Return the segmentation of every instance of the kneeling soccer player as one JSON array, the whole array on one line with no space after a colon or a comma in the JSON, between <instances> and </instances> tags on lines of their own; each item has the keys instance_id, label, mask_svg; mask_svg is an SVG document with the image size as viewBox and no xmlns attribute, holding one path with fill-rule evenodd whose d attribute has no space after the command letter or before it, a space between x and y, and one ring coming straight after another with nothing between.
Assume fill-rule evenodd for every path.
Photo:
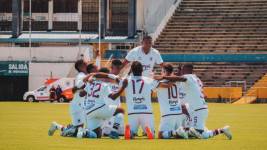
<instances>
[{"instance_id":1,"label":"kneeling soccer player","mask_svg":"<svg viewBox=\"0 0 267 150\"><path fill-rule=\"evenodd\" d=\"M88 83L85 89L85 91L83 91L79 94L83 95L87 94L86 100L85 100L83 108L84 108L86 114L87 130L84 134L83 137L87 137L91 138L91 136L95 133L99 139L102 135L102 130L101 128L103 124L104 120L110 119L110 118L114 116L114 120L113 129L110 133L110 137L115 139L119 138L118 129L123 119L124 115L124 109L115 105L110 105L106 103L105 104L105 100L111 98L111 99L115 99L121 94L123 90L121 89L125 86L127 86L127 82L123 82L123 87L117 91L119 92L114 94L113 94L110 89L108 85L105 81L107 79L101 79L103 80L98 79L100 80L94 80L90 83ZM90 134L87 134L89 130Z\"/></svg>"},{"instance_id":2,"label":"kneeling soccer player","mask_svg":"<svg viewBox=\"0 0 267 150\"><path fill-rule=\"evenodd\" d=\"M137 135L137 132L139 128L140 125L142 129L146 134L149 139L153 139L155 136L154 121L154 117L152 109L151 96L151 94L152 90L153 90L159 86L159 82L150 78L142 76L143 68L142 64L137 61L133 61L131 67L131 73L133 74L128 77L123 81L127 80L128 81L128 85L125 89L126 103L128 110L128 117L129 127L127 124L125 131L125 137L126 139L130 139L135 138L133 137Z\"/></svg>"},{"instance_id":3,"label":"kneeling soccer player","mask_svg":"<svg viewBox=\"0 0 267 150\"><path fill-rule=\"evenodd\" d=\"M92 64L87 65L87 64L88 63L83 60L79 60L75 62L75 68L78 72L78 74L75 79L75 85L73 89L74 96L73 99L70 104L70 113L72 121L72 124L69 125L65 127L62 125L55 122L52 122L47 135L52 136L56 130L60 130L61 132L61 136L75 137L77 136L78 128L82 128L84 124L85 120L82 108L81 107L81 102L82 104L84 100L85 99L79 96L79 91L85 87L85 83L83 80L86 76L87 73L95 72L96 66L95 66Z\"/></svg>"},{"instance_id":4,"label":"kneeling soccer player","mask_svg":"<svg viewBox=\"0 0 267 150\"><path fill-rule=\"evenodd\" d=\"M181 102L180 104L178 93L178 87L177 83L174 83L171 87L167 88L159 88L155 91L157 91L158 100L160 107L161 117L158 138L163 139L178 138L182 138L186 139L188 138L188 134L187 133L182 126L182 121L187 117L185 113L183 112ZM173 66L170 64L164 64L161 74L165 76L169 76L173 75ZM159 82L168 82L168 80L162 80ZM187 114L188 116L188 111Z\"/></svg>"},{"instance_id":5,"label":"kneeling soccer player","mask_svg":"<svg viewBox=\"0 0 267 150\"><path fill-rule=\"evenodd\" d=\"M206 129L206 122L208 115L208 107L206 102L205 101L203 93L203 85L200 79L194 74L193 73L193 65L188 64L182 66L182 77L166 76L162 78L165 79L172 81L177 81L181 79L182 78L184 78L184 82L181 82L180 85L181 90L180 92L182 96L181 99L182 102L189 104L190 120L189 118L190 129L188 130L190 134L198 138L205 139L213 137L220 134L224 133L228 139L232 140L232 135L230 131L229 126L225 126L225 127L219 129L211 130Z\"/></svg>"}]
</instances>

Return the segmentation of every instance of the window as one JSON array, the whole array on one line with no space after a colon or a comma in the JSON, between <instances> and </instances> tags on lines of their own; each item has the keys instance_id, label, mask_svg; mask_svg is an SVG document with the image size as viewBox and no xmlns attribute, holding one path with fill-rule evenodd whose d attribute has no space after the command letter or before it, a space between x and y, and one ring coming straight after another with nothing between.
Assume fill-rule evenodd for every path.
<instances>
[{"instance_id":1,"label":"window","mask_svg":"<svg viewBox=\"0 0 267 150\"><path fill-rule=\"evenodd\" d=\"M111 18L110 31L112 35L125 35L127 34L128 26L128 0L111 0L110 6L111 8Z\"/></svg>"},{"instance_id":2,"label":"window","mask_svg":"<svg viewBox=\"0 0 267 150\"><path fill-rule=\"evenodd\" d=\"M0 5L0 13L12 13L12 0L1 0Z\"/></svg>"},{"instance_id":3,"label":"window","mask_svg":"<svg viewBox=\"0 0 267 150\"><path fill-rule=\"evenodd\" d=\"M78 11L78 0L54 0L54 13L77 13Z\"/></svg>"},{"instance_id":4,"label":"window","mask_svg":"<svg viewBox=\"0 0 267 150\"><path fill-rule=\"evenodd\" d=\"M82 3L83 3L82 6L82 29L83 31L98 32L98 21L99 13L98 15L99 9L99 0L83 0Z\"/></svg>"},{"instance_id":5,"label":"window","mask_svg":"<svg viewBox=\"0 0 267 150\"><path fill-rule=\"evenodd\" d=\"M35 13L48 13L48 0L32 0L32 12ZM29 13L29 0L24 0L24 13Z\"/></svg>"}]
</instances>

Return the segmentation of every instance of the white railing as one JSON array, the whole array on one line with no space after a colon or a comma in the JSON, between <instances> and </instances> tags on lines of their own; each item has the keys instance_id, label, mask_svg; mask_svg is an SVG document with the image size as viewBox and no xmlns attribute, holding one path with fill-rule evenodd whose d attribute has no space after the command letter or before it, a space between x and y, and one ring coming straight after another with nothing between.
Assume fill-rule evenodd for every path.
<instances>
[{"instance_id":1,"label":"white railing","mask_svg":"<svg viewBox=\"0 0 267 150\"><path fill-rule=\"evenodd\" d=\"M183 0L176 0L172 6L170 8L163 19L162 20L160 24L158 26L154 33L151 34L153 41L154 43L155 41L161 33L165 27L169 20L172 16L176 10L179 6L182 1Z\"/></svg>"}]
</instances>

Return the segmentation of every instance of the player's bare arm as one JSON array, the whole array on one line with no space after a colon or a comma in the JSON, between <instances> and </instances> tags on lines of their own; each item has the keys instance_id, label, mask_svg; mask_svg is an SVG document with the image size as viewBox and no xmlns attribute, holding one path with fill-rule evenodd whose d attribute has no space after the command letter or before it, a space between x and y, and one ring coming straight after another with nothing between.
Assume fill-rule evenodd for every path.
<instances>
[{"instance_id":1,"label":"player's bare arm","mask_svg":"<svg viewBox=\"0 0 267 150\"><path fill-rule=\"evenodd\" d=\"M126 66L130 61L129 61L126 59L124 59L122 66L122 68Z\"/></svg>"},{"instance_id":2,"label":"player's bare arm","mask_svg":"<svg viewBox=\"0 0 267 150\"><path fill-rule=\"evenodd\" d=\"M91 73L89 74L85 77L83 78L83 82L87 82L91 77L92 79L92 77L94 74L95 73Z\"/></svg>"},{"instance_id":3,"label":"player's bare arm","mask_svg":"<svg viewBox=\"0 0 267 150\"><path fill-rule=\"evenodd\" d=\"M128 84L128 80L126 79L124 79L122 84L122 88L121 86L118 91L110 94L109 97L110 98L113 100L116 100L122 93L127 86Z\"/></svg>"},{"instance_id":4,"label":"player's bare arm","mask_svg":"<svg viewBox=\"0 0 267 150\"><path fill-rule=\"evenodd\" d=\"M179 76L164 76L158 75L160 76L154 76L154 79L157 80L161 80L165 79L170 81L173 82L185 82L188 80L186 78Z\"/></svg>"},{"instance_id":5,"label":"player's bare arm","mask_svg":"<svg viewBox=\"0 0 267 150\"><path fill-rule=\"evenodd\" d=\"M82 89L84 89L86 85L84 84L83 86L79 88L75 86L72 88L72 92L74 93L79 90Z\"/></svg>"},{"instance_id":6,"label":"player's bare arm","mask_svg":"<svg viewBox=\"0 0 267 150\"><path fill-rule=\"evenodd\" d=\"M169 88L175 83L171 82L160 82L158 86L158 88Z\"/></svg>"},{"instance_id":7,"label":"player's bare arm","mask_svg":"<svg viewBox=\"0 0 267 150\"><path fill-rule=\"evenodd\" d=\"M81 90L83 91L80 91L79 96L82 97L86 96L87 92L85 90Z\"/></svg>"}]
</instances>

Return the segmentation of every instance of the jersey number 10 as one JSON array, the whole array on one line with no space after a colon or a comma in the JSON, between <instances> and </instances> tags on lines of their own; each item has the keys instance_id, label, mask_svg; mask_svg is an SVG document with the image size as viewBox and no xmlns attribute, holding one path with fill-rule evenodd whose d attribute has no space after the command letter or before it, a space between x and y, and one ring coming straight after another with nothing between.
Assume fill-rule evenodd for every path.
<instances>
[{"instance_id":1,"label":"jersey number 10","mask_svg":"<svg viewBox=\"0 0 267 150\"><path fill-rule=\"evenodd\" d=\"M176 85L172 85L172 86L168 88L168 99L172 99L173 97L173 99L178 98L178 94L177 87Z\"/></svg>"}]
</instances>

